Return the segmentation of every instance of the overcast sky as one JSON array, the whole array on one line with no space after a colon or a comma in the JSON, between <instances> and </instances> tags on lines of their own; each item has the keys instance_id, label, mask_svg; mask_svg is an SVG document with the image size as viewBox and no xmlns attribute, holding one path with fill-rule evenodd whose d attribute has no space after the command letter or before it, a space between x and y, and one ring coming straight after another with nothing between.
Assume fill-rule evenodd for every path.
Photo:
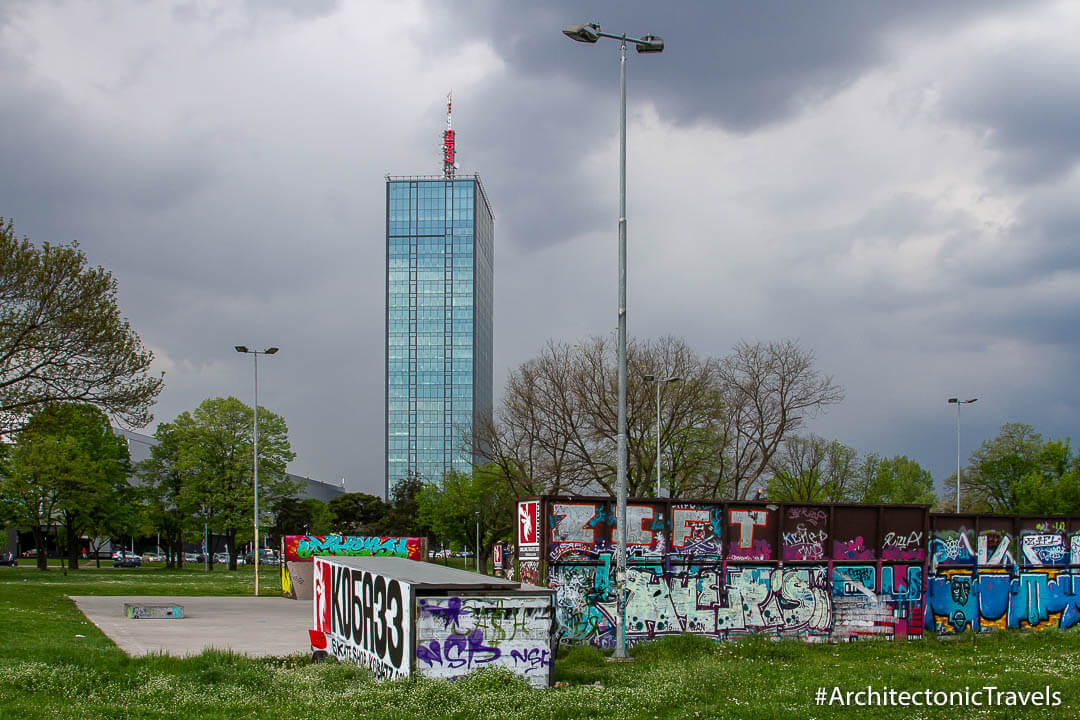
<instances>
[{"instance_id":1,"label":"overcast sky","mask_svg":"<svg viewBox=\"0 0 1080 720\"><path fill-rule=\"evenodd\" d=\"M290 471L372 493L383 488L385 175L438 174L446 93L452 89L460 171L480 174L496 214L495 391L550 338L572 342L616 327L618 43L574 44L559 32L566 25L596 20L606 31L663 36L663 55L629 55L628 318L632 336L680 335L701 354L725 355L736 342L797 338L846 391L846 400L813 422L811 430L868 452L908 455L932 471L939 483L956 469L956 414L948 396L979 397L962 411L963 457L1007 422L1028 422L1049 438L1080 433L1080 203L1080 4L1073 2L548 2L335 2L329 1L53 2L5 0L0 9L0 213L36 242L79 242L92 263L108 267L118 280L121 308L167 375L155 416L165 422L209 397L233 395L252 403L252 366L233 345L282 348L260 367L260 404L286 416L296 457Z\"/></svg>"}]
</instances>

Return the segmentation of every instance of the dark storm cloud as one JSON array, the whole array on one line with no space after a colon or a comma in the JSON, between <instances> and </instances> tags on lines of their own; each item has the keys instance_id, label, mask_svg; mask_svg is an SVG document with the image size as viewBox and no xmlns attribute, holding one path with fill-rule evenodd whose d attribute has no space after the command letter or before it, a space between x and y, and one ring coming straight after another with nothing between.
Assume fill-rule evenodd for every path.
<instances>
[{"instance_id":1,"label":"dark storm cloud","mask_svg":"<svg viewBox=\"0 0 1080 720\"><path fill-rule=\"evenodd\" d=\"M459 106L475 103L480 111L464 110L457 122L459 154L483 176L497 219L500 246L511 244L526 253L566 242L574 237L610 225L616 212L617 184L615 172L611 173L610 192L597 198L590 180L581 173L584 160L612 135L618 117L611 106L606 116L588 107L589 97L580 87L563 85L542 89L543 83L534 80L494 84L477 97L460 97Z\"/></svg>"},{"instance_id":2,"label":"dark storm cloud","mask_svg":"<svg viewBox=\"0 0 1080 720\"><path fill-rule=\"evenodd\" d=\"M988 131L987 144L1003 153L999 168L1011 182L1023 185L1035 184L1054 179L1072 168L1080 155L1080 73L1076 72L1080 54L1074 45L1068 48L1050 46L1034 41L1021 42L1003 47L992 47L980 54L974 72L956 83L946 94L946 106L957 119Z\"/></svg>"},{"instance_id":3,"label":"dark storm cloud","mask_svg":"<svg viewBox=\"0 0 1080 720\"><path fill-rule=\"evenodd\" d=\"M157 212L184 202L209 181L213 172L206 160L193 153L182 137L165 147L141 145L129 138L118 138L109 129L92 122L73 123L80 113L79 109L46 89L23 85L9 76L0 100L6 130L0 137L0 152L8 171L0 176L0 195L22 207L46 206L54 211L61 205L66 212L82 212L95 207L118 205L140 212Z\"/></svg>"},{"instance_id":4,"label":"dark storm cloud","mask_svg":"<svg viewBox=\"0 0 1080 720\"><path fill-rule=\"evenodd\" d=\"M525 188L508 196L492 192L500 220L500 241L528 250L546 247L608 226L617 200L614 167L609 193L597 196L579 171L582 158L613 143L617 130L618 44L606 39L593 48L571 41L560 32L565 25L596 20L607 31L662 35L668 45L661 56L639 56L630 50L628 77L630 122L645 103L655 104L663 120L681 124L712 122L743 133L785 119L807 103L840 90L882 59L881 39L899 27L945 25L989 9L990 5L874 2L846 3L658 3L477 2L430 6L439 19L429 40L434 49L442 38L490 42L508 67L476 98L459 97L459 109L476 102L482 112L459 111L460 154L471 159L494 188ZM629 162L635 172L648 172L635 163L631 144Z\"/></svg>"},{"instance_id":5,"label":"dark storm cloud","mask_svg":"<svg viewBox=\"0 0 1080 720\"><path fill-rule=\"evenodd\" d=\"M1035 186L1017 210L1015 222L1001 233L1001 240L985 252L973 251L956 259L956 268L973 287L986 290L1022 287L1051 282L1068 274L1080 275L1080 211L1076 204L1077 183L1065 183L1059 186ZM1063 153L1080 152L1080 137L1076 145L1061 144Z\"/></svg>"},{"instance_id":6,"label":"dark storm cloud","mask_svg":"<svg viewBox=\"0 0 1080 720\"><path fill-rule=\"evenodd\" d=\"M678 123L717 122L730 129L745 132L768 123L783 120L805 103L834 93L886 58L881 41L902 28L941 28L987 12L1004 3L891 2L886 0L859 2L707 1L664 3L638 1L617 3L560 1L539 3L477 0L433 7L455 31L450 36L481 37L493 43L515 77L554 77L585 86L597 97L617 93L617 42L602 39L594 49L571 41L560 33L564 26L597 21L605 32L660 35L667 42L662 56L639 56L629 48L628 86L636 102L646 98L657 103L664 117Z\"/></svg>"}]
</instances>

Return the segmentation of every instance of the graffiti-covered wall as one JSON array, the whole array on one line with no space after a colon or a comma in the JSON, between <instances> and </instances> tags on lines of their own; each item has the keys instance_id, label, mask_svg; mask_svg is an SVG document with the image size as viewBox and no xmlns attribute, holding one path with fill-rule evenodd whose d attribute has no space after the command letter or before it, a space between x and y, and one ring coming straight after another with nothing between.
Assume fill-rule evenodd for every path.
<instances>
[{"instance_id":1,"label":"graffiti-covered wall","mask_svg":"<svg viewBox=\"0 0 1080 720\"><path fill-rule=\"evenodd\" d=\"M927 590L926 627L941 634L971 630L982 631L998 628L1068 628L1080 621L1080 519L1073 517L1021 517L962 515L934 515L935 529L930 542L930 577Z\"/></svg>"},{"instance_id":2,"label":"graffiti-covered wall","mask_svg":"<svg viewBox=\"0 0 1080 720\"><path fill-rule=\"evenodd\" d=\"M399 558L341 557L319 556L314 559L313 628L309 631L313 652L326 654L369 668L378 679L394 679L418 675L455 679L481 668L500 667L519 675L536 688L548 687L552 681L554 644L552 591L540 588L522 588L519 583L432 564L410 562Z\"/></svg>"},{"instance_id":3,"label":"graffiti-covered wall","mask_svg":"<svg viewBox=\"0 0 1080 720\"><path fill-rule=\"evenodd\" d=\"M419 561L427 559L427 539L409 537L321 535L291 535L283 537L281 542L280 567L282 591L283 596L295 599L312 599L312 559L318 555L341 556L379 556L406 558Z\"/></svg>"},{"instance_id":4,"label":"graffiti-covered wall","mask_svg":"<svg viewBox=\"0 0 1080 720\"><path fill-rule=\"evenodd\" d=\"M721 639L758 632L815 641L850 640L866 637L920 638L924 631L943 633L997 627L1070 627L1080 616L1080 603L1073 604L1073 572L1080 585L1080 518L1013 518L930 514L925 506L885 505L808 505L781 503L706 503L675 500L633 500L627 506L627 572L623 587L628 642L687 632ZM557 632L561 641L613 646L618 615L615 566L617 518L611 498L543 497L518 503L518 555L522 580L555 588Z\"/></svg>"},{"instance_id":5,"label":"graffiti-covered wall","mask_svg":"<svg viewBox=\"0 0 1080 720\"><path fill-rule=\"evenodd\" d=\"M416 664L419 673L433 677L456 678L482 667L504 667L523 676L536 687L548 686L553 659L551 651L552 606L550 596L521 597L488 595L420 598L418 602Z\"/></svg>"}]
</instances>

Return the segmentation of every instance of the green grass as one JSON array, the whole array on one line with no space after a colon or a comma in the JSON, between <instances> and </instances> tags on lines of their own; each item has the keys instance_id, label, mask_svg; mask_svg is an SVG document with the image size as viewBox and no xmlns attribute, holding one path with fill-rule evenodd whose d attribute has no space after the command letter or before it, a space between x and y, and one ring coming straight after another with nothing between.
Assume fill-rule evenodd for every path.
<instances>
[{"instance_id":1,"label":"green grass","mask_svg":"<svg viewBox=\"0 0 1080 720\"><path fill-rule=\"evenodd\" d=\"M186 659L157 656L129 659L80 614L66 594L174 594L239 595L253 592L252 567L238 572L146 568L40 572L23 568L0 568L0 718L40 718L280 718L312 720L354 718L688 718L1080 718L1080 632L995 633L949 641L875 642L823 646L755 638L721 644L688 635L633 647L633 662L613 663L589 646L561 650L555 668L555 679L566 686L539 692L505 672L482 672L456 683L423 679L389 683L372 682L367 672L348 664L311 664L307 656L257 660L217 651ZM817 707L813 699L818 686L855 692L868 686L908 690L950 690L995 685L1004 690L1035 691L1046 685L1061 693L1063 704L1058 708L886 707ZM261 592L275 594L276 576L260 570Z\"/></svg>"}]
</instances>

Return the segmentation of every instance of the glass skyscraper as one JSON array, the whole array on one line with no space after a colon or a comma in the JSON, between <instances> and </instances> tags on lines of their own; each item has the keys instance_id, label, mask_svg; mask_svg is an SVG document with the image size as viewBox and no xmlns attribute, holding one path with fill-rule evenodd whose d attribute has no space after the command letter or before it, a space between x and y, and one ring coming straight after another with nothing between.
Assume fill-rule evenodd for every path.
<instances>
[{"instance_id":1,"label":"glass skyscraper","mask_svg":"<svg viewBox=\"0 0 1080 720\"><path fill-rule=\"evenodd\" d=\"M469 472L474 462L473 422L475 414L489 412L492 406L493 262L494 219L478 175L452 177L387 177L386 384L386 496L397 481L416 474L426 481L437 481L450 469Z\"/></svg>"}]
</instances>

